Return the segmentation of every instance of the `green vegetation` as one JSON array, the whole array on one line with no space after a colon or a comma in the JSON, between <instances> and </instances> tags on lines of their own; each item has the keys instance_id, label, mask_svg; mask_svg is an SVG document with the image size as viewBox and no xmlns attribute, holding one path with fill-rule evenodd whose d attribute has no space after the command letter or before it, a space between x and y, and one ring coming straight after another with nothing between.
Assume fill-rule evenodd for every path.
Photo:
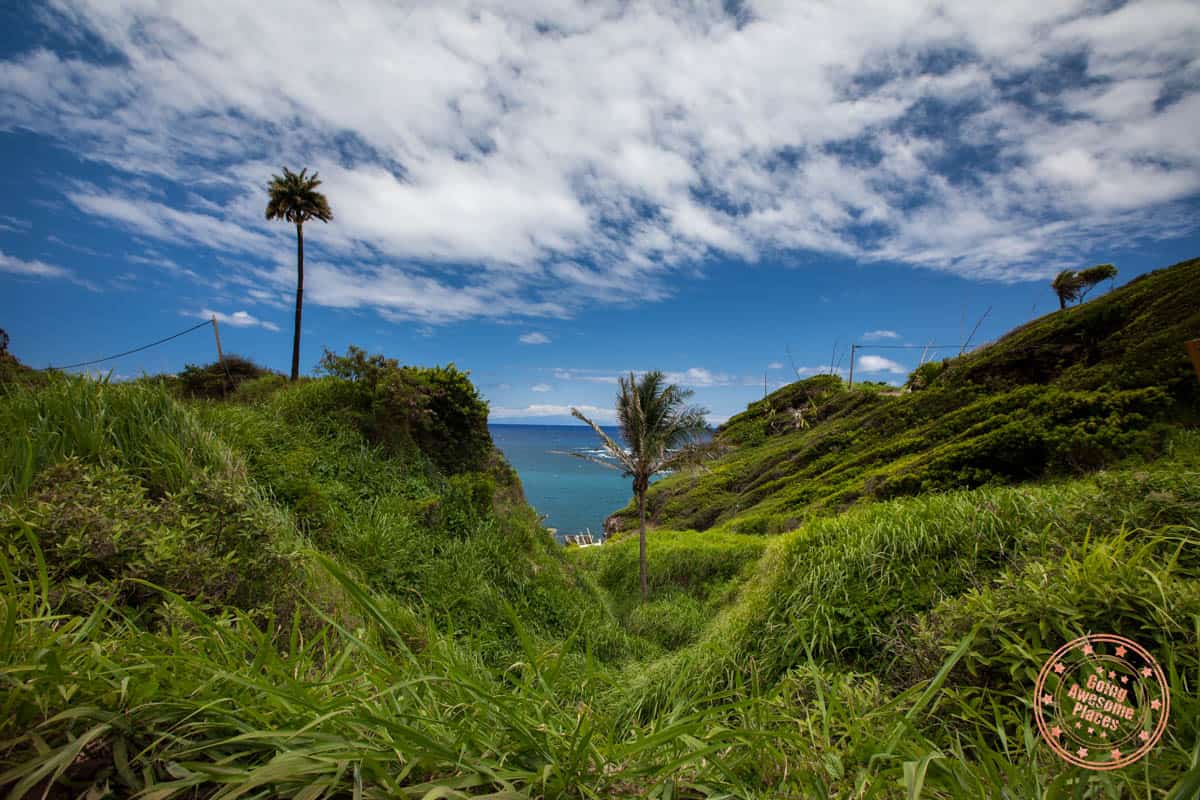
<instances>
[{"instance_id":1,"label":"green vegetation","mask_svg":"<svg viewBox=\"0 0 1200 800\"><path fill-rule=\"evenodd\" d=\"M1200 329L1200 259L1143 276L1091 302L1043 317L970 354L923 366L910 377L908 392L894 396L866 386L848 390L837 376L819 376L784 387L731 419L719 430L706 464L656 482L646 494L651 522L663 528L776 534L794 529L812 516L836 513L856 503L934 491L1039 480L1051 476L1078 475L1124 459L1147 459L1161 452L1167 432L1175 425L1200 422L1200 390L1183 344ZM610 527L628 531L637 518L632 504L610 519Z\"/></svg>"},{"instance_id":2,"label":"green vegetation","mask_svg":"<svg viewBox=\"0 0 1200 800\"><path fill-rule=\"evenodd\" d=\"M689 449L699 435L708 430L704 409L688 406L687 402L694 392L666 382L662 372L652 371L637 377L632 373L619 379L619 389L616 401L616 414L624 445L613 440L600 427L573 407L571 413L594 430L608 454L619 464L625 475L631 477L634 499L639 515L639 583L642 602L646 602L649 596L646 547L645 495L651 479L658 473L678 466L689 454ZM614 467L610 463L587 455L573 454L606 467Z\"/></svg>"},{"instance_id":3,"label":"green vegetation","mask_svg":"<svg viewBox=\"0 0 1200 800\"><path fill-rule=\"evenodd\" d=\"M1082 302L1088 293L1096 286L1105 281L1113 281L1118 273L1117 268L1111 264L1101 264L1080 271L1064 270L1058 273L1052 282L1051 286L1060 302L1060 309L1065 309L1068 303L1074 301Z\"/></svg>"},{"instance_id":4,"label":"green vegetation","mask_svg":"<svg viewBox=\"0 0 1200 800\"><path fill-rule=\"evenodd\" d=\"M519 481L486 439L486 404L454 366L418 369L353 349L323 359L324 377L288 383L265 374L209 397L164 377L121 384L15 369L1 390L0 486L0 788L8 797L807 798L1186 800L1200 788L1200 459L1196 386L1180 344L1200 326L1200 262L1187 262L1033 323L970 355L921 368L901 397L824 376L788 386L728 422L699 463L653 485L646 496L660 527L647 533L649 602L642 603L632 535L584 550L558 548L522 499ZM1172 707L1168 731L1150 757L1120 771L1094 772L1067 765L1042 744L1031 715L1033 676L1063 641L1098 630L1130 636L1151 650L1169 677Z\"/></svg>"}]
</instances>

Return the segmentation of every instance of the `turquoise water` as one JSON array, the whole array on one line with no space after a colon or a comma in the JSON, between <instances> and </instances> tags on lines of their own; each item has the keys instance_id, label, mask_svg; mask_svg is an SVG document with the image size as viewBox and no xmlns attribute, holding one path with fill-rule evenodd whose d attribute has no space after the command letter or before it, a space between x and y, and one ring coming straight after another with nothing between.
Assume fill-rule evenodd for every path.
<instances>
[{"instance_id":1,"label":"turquoise water","mask_svg":"<svg viewBox=\"0 0 1200 800\"><path fill-rule=\"evenodd\" d=\"M605 517L628 503L632 493L630 479L622 477L619 471L605 468L572 456L550 451L578 452L604 457L596 433L584 426L518 425L489 425L493 440L519 474L527 500L540 514L547 515L544 524L557 529L559 536L586 531L601 535ZM606 432L620 441L618 430L605 428Z\"/></svg>"}]
</instances>

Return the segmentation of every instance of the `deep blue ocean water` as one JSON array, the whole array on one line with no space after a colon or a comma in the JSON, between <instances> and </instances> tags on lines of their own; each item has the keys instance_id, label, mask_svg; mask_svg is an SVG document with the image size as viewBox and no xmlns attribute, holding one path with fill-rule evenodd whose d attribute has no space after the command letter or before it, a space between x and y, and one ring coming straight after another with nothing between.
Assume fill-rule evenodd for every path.
<instances>
[{"instance_id":1,"label":"deep blue ocean water","mask_svg":"<svg viewBox=\"0 0 1200 800\"><path fill-rule=\"evenodd\" d=\"M581 459L551 451L581 452L603 457L600 442L594 431L584 426L522 425L493 424L489 426L493 440L519 474L527 501L541 514L546 515L545 526L556 528L560 540L563 535L588 531L602 535L604 517L626 505L632 496L631 481L616 470L608 469ZM617 429L604 428L607 433L620 441Z\"/></svg>"}]
</instances>

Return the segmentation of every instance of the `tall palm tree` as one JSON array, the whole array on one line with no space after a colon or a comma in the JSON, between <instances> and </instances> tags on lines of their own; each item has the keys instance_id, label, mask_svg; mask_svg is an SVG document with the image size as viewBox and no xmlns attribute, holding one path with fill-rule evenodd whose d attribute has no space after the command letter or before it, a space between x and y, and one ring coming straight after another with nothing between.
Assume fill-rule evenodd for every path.
<instances>
[{"instance_id":1,"label":"tall palm tree","mask_svg":"<svg viewBox=\"0 0 1200 800\"><path fill-rule=\"evenodd\" d=\"M326 197L315 189L322 184L316 172L307 177L307 168L296 174L283 166L283 176L273 175L267 188L269 197L266 213L267 220L282 219L295 225L297 234L297 282L291 374L292 382L298 379L304 273L303 264L303 225L314 218L326 223L332 220L333 216Z\"/></svg>"},{"instance_id":2,"label":"tall palm tree","mask_svg":"<svg viewBox=\"0 0 1200 800\"><path fill-rule=\"evenodd\" d=\"M639 515L639 570L641 598L643 603L648 599L648 585L645 494L653 476L678 464L688 453L687 446L708 429L705 409L687 405L693 391L667 383L662 371L646 372L639 380L631 371L628 377L620 377L616 409L621 435L628 447L624 448L609 436L595 423L575 408L571 408L572 415L590 426L600 438L604 448L620 466L583 454L573 454L610 468L622 470L624 476L631 477Z\"/></svg>"}]
</instances>

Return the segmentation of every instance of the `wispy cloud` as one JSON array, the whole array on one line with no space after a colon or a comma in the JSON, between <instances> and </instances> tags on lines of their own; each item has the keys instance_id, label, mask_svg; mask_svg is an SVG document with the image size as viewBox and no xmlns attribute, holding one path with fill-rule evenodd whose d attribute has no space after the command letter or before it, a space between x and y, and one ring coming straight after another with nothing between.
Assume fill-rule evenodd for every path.
<instances>
[{"instance_id":1,"label":"wispy cloud","mask_svg":"<svg viewBox=\"0 0 1200 800\"><path fill-rule=\"evenodd\" d=\"M80 277L71 269L37 260L26 260L12 256L0 251L0 271L28 278L44 278L65 280L93 291L101 291L94 283Z\"/></svg>"},{"instance_id":2,"label":"wispy cloud","mask_svg":"<svg viewBox=\"0 0 1200 800\"><path fill-rule=\"evenodd\" d=\"M888 340L900 339L900 334L891 330L879 329L881 330L874 330L863 333L862 339L867 341Z\"/></svg>"},{"instance_id":3,"label":"wispy cloud","mask_svg":"<svg viewBox=\"0 0 1200 800\"><path fill-rule=\"evenodd\" d=\"M203 319L210 319L215 316L218 323L234 327L260 327L273 332L280 332L280 327L274 323L260 319L243 310L229 314L206 308L200 312L185 313L185 315Z\"/></svg>"},{"instance_id":4,"label":"wispy cloud","mask_svg":"<svg viewBox=\"0 0 1200 800\"><path fill-rule=\"evenodd\" d=\"M530 388L532 392L544 393L552 391L552 386L548 384L544 383L533 384Z\"/></svg>"},{"instance_id":5,"label":"wispy cloud","mask_svg":"<svg viewBox=\"0 0 1200 800\"><path fill-rule=\"evenodd\" d=\"M776 361L775 362L771 362L767 365L767 369L772 370L784 369L784 365L780 362Z\"/></svg>"},{"instance_id":6,"label":"wispy cloud","mask_svg":"<svg viewBox=\"0 0 1200 800\"><path fill-rule=\"evenodd\" d=\"M519 340L522 344L537 345L550 343L551 339L541 332L531 332L520 335Z\"/></svg>"}]
</instances>

